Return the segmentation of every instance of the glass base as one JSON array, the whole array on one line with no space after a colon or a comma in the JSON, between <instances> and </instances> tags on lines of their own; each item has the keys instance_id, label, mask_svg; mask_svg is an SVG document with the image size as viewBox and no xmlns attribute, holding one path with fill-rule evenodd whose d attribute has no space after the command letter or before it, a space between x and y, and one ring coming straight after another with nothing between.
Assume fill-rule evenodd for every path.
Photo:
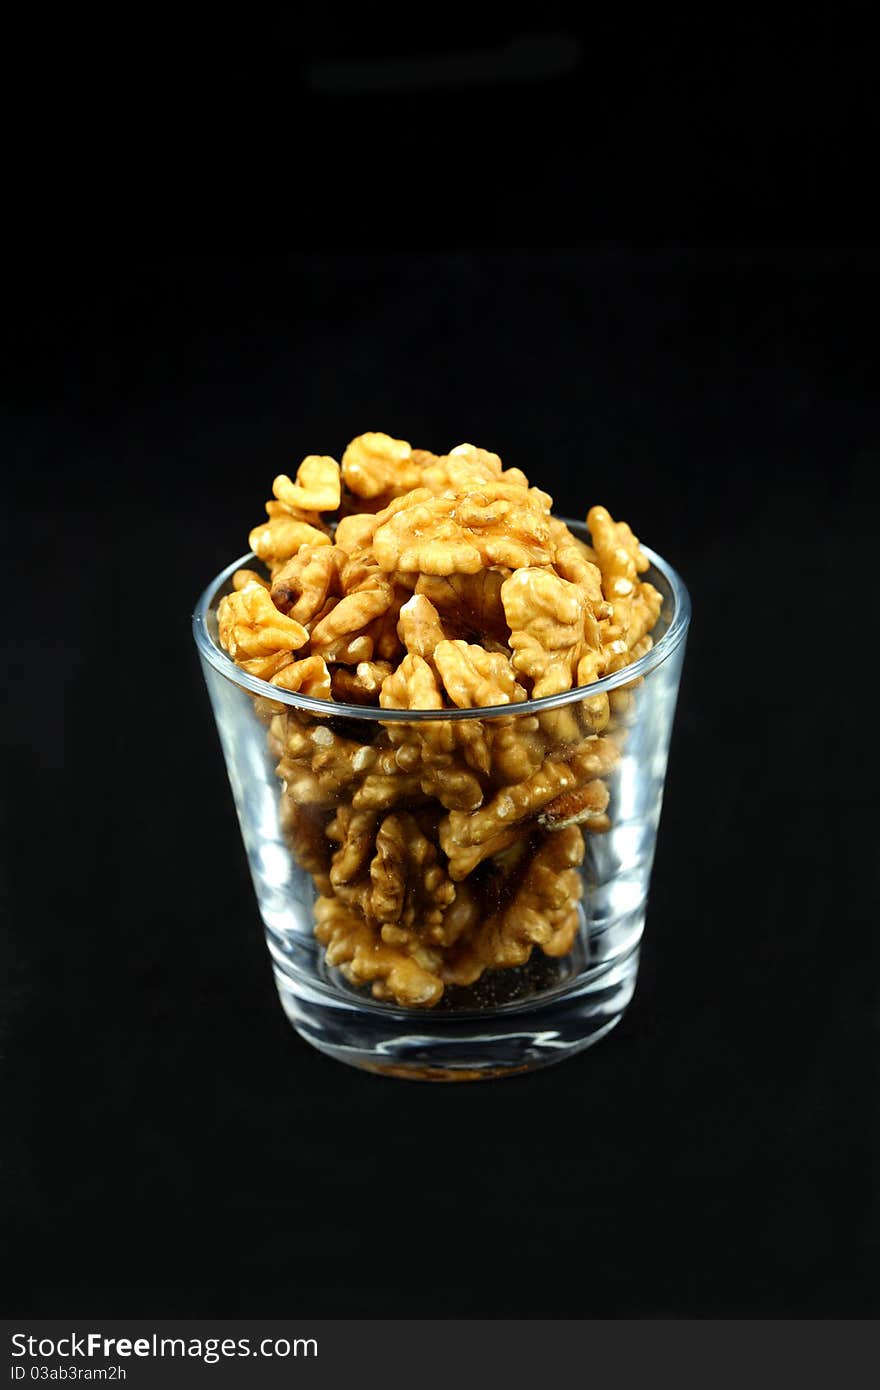
<instances>
[{"instance_id":1,"label":"glass base","mask_svg":"<svg viewBox=\"0 0 880 1390\"><path fill-rule=\"evenodd\" d=\"M605 1036L620 1020L634 993L638 967L638 938L629 949L609 963L578 973L563 970L564 981L508 1004L476 1010L415 1011L377 1004L350 988L330 991L275 965L275 977L282 1006L299 1035L317 1049L345 1064L385 1076L422 1081L479 1081L521 1074L571 1058ZM537 953L533 969L543 973L551 963ZM529 967L523 967L523 985L528 981Z\"/></svg>"}]
</instances>

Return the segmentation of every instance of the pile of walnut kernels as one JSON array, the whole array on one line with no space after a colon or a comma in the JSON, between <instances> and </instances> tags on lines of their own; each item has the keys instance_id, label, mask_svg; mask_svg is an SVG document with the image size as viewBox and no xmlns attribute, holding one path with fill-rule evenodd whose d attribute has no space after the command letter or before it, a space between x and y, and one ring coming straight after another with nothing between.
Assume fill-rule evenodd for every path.
<instances>
[{"instance_id":1,"label":"pile of walnut kernels","mask_svg":"<svg viewBox=\"0 0 880 1390\"><path fill-rule=\"evenodd\" d=\"M522 965L536 946L552 957L570 952L578 929L584 832L607 830L608 777L619 757L631 691L589 696L589 684L647 653L661 604L659 591L638 578L649 565L629 527L598 506L589 511L590 548L550 514L552 499L490 452L465 444L440 457L378 432L353 439L341 458L307 456L295 478L276 477L266 520L248 538L270 578L242 569L218 609L219 641L240 668L280 688L327 700L400 711L509 706L512 713L486 719L359 723L325 718L266 699L257 700L282 785L282 822L296 859L316 885L315 930L329 963L379 998L410 1007L436 1005L447 985L470 985L486 971ZM585 686L583 699L537 714L516 716L516 704Z\"/></svg>"}]
</instances>

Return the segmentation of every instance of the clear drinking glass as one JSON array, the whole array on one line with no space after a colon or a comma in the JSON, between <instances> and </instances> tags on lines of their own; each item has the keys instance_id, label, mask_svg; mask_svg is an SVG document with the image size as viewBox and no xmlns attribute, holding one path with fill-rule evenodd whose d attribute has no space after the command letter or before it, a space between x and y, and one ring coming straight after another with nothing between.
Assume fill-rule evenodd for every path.
<instances>
[{"instance_id":1,"label":"clear drinking glass","mask_svg":"<svg viewBox=\"0 0 880 1390\"><path fill-rule=\"evenodd\" d=\"M519 705L447 711L402 711L327 702L279 689L238 669L219 644L216 611L236 569L254 563L252 554L237 560L208 585L193 615L194 635L211 699L282 1006L299 1034L321 1051L352 1065L389 1076L431 1080L477 1080L523 1072L570 1057L601 1038L618 1022L633 995L671 733L690 614L688 591L670 565L644 546L650 565L646 578L664 597L651 651L630 666L587 687ZM438 1001L402 1006L388 990L383 948L375 947L378 999L367 982L353 985L342 972L347 947L344 931L332 936L330 952L315 937L316 914L342 912L370 867L340 869L339 857L352 804L385 813L401 811L444 871L435 897L448 904L451 889L480 944L477 966L465 950L459 983L446 984ZM431 784L431 748L477 744L489 738L507 778L478 810L443 770ZM436 902L429 894L409 904L411 927L428 932ZM409 783L382 777L395 755L408 771ZM471 978L483 959L506 962ZM585 525L568 520L574 535L590 540ZM446 804L421 790L424 776ZM406 987L418 995L418 971Z\"/></svg>"}]
</instances>

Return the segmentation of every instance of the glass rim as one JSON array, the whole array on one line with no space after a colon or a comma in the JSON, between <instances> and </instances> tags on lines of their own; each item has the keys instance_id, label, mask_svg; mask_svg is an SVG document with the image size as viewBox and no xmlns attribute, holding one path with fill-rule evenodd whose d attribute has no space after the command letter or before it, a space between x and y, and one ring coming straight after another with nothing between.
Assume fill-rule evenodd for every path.
<instances>
[{"instance_id":1,"label":"glass rim","mask_svg":"<svg viewBox=\"0 0 880 1390\"><path fill-rule=\"evenodd\" d=\"M254 694L294 708L329 717L396 723L528 716L580 702L619 688L648 674L666 660L680 645L687 633L691 615L690 597L684 582L671 564L646 545L640 546L651 565L668 582L673 602L673 613L667 630L648 653L619 671L595 681L554 695L501 705L458 709L426 710L397 709L324 700L283 689L243 671L212 639L208 631L207 618L215 595L237 570L258 559L252 551L232 562L211 580L200 596L192 616L193 637L200 654L223 676ZM559 517L571 530L589 532L585 523L564 517Z\"/></svg>"}]
</instances>

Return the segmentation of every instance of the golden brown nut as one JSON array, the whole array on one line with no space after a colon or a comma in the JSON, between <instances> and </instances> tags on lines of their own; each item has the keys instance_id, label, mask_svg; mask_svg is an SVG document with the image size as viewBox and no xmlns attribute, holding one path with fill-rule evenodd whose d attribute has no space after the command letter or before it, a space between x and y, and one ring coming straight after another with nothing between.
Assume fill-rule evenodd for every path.
<instances>
[{"instance_id":1,"label":"golden brown nut","mask_svg":"<svg viewBox=\"0 0 880 1390\"><path fill-rule=\"evenodd\" d=\"M484 483L498 480L502 475L502 463L498 455L468 444L462 444L454 448L446 455L432 456L424 462L421 468L419 485L427 488L436 495L449 491L462 492Z\"/></svg>"},{"instance_id":2,"label":"golden brown nut","mask_svg":"<svg viewBox=\"0 0 880 1390\"><path fill-rule=\"evenodd\" d=\"M425 798L421 788L421 780L419 775L398 771L392 772L377 771L368 773L354 795L351 805L357 809L385 811L402 802L409 806L423 802Z\"/></svg>"},{"instance_id":3,"label":"golden brown nut","mask_svg":"<svg viewBox=\"0 0 880 1390\"><path fill-rule=\"evenodd\" d=\"M590 600L595 606L602 602L601 572L598 566L595 552L592 548L571 533L565 523L558 518L550 517L550 527L554 548L554 568L561 577L582 587Z\"/></svg>"},{"instance_id":4,"label":"golden brown nut","mask_svg":"<svg viewBox=\"0 0 880 1390\"><path fill-rule=\"evenodd\" d=\"M494 481L481 485L481 490L432 496L427 489L416 489L379 514L373 540L374 557L385 571L403 570L443 576L458 573L476 573L485 567L504 566L514 569L529 564L550 562L550 535L546 494Z\"/></svg>"},{"instance_id":5,"label":"golden brown nut","mask_svg":"<svg viewBox=\"0 0 880 1390\"><path fill-rule=\"evenodd\" d=\"M268 590L270 586L268 581L254 570L246 568L242 568L235 571L232 577L233 588L237 591L242 590L255 584Z\"/></svg>"},{"instance_id":6,"label":"golden brown nut","mask_svg":"<svg viewBox=\"0 0 880 1390\"><path fill-rule=\"evenodd\" d=\"M419 779L420 788L426 796L435 796L446 809L473 810L483 801L483 788L473 770L488 770L489 756L483 729L444 719L416 724L390 720L386 725L389 739L397 746L396 762L403 772ZM384 680L380 696L380 705L387 709L438 710L443 708L443 699L434 670L425 659L415 654L408 654L394 674ZM483 721L472 721L474 726L480 726Z\"/></svg>"},{"instance_id":7,"label":"golden brown nut","mask_svg":"<svg viewBox=\"0 0 880 1390\"><path fill-rule=\"evenodd\" d=\"M341 491L339 465L332 457L309 455L303 460L298 469L295 483L285 474L278 475L273 482L272 490L275 498L294 514L301 512L313 512L334 511L339 507Z\"/></svg>"},{"instance_id":8,"label":"golden brown nut","mask_svg":"<svg viewBox=\"0 0 880 1390\"><path fill-rule=\"evenodd\" d=\"M484 797L483 787L477 776L458 759L438 760L432 762L422 759L420 786L426 797L434 797L445 809L466 812L472 811L481 805Z\"/></svg>"},{"instance_id":9,"label":"golden brown nut","mask_svg":"<svg viewBox=\"0 0 880 1390\"><path fill-rule=\"evenodd\" d=\"M420 575L415 585L415 592L429 600L437 611L444 626L450 629L444 636L477 639L486 645L496 642L506 645L509 637L507 622L501 598L501 587L512 571L504 567L498 569L483 569L478 574Z\"/></svg>"},{"instance_id":10,"label":"golden brown nut","mask_svg":"<svg viewBox=\"0 0 880 1390\"><path fill-rule=\"evenodd\" d=\"M575 684L584 684L595 679L602 669L603 655L599 628L582 588L560 577L550 570L522 567L504 582L501 594L510 631L510 642L515 670L531 680L533 699L565 692Z\"/></svg>"},{"instance_id":11,"label":"golden brown nut","mask_svg":"<svg viewBox=\"0 0 880 1390\"><path fill-rule=\"evenodd\" d=\"M423 833L411 814L397 813L385 817L376 836L376 853L370 866L371 891L368 914L381 922L415 930L418 934L430 937L431 929L441 926L445 910L455 898L455 889L438 859L438 850Z\"/></svg>"},{"instance_id":12,"label":"golden brown nut","mask_svg":"<svg viewBox=\"0 0 880 1390\"><path fill-rule=\"evenodd\" d=\"M415 654L408 654L397 669L383 681L379 699L380 706L385 709L418 710L439 710L443 708L443 699L434 670L425 659ZM421 725L390 720L386 727L390 741L401 747L409 745L413 751L409 758L398 753L398 765L408 771L418 768L422 760L451 754L454 746L448 721L427 722Z\"/></svg>"},{"instance_id":13,"label":"golden brown nut","mask_svg":"<svg viewBox=\"0 0 880 1390\"><path fill-rule=\"evenodd\" d=\"M577 904L560 908L548 914L548 922L550 929L550 936L540 944L544 955L556 958L567 955L573 948L580 925L580 917ZM583 888L579 878L577 884L576 897L582 896Z\"/></svg>"},{"instance_id":14,"label":"golden brown nut","mask_svg":"<svg viewBox=\"0 0 880 1390\"><path fill-rule=\"evenodd\" d=\"M330 673L321 655L314 654L301 660L286 664L271 677L271 683L282 689L303 694L318 699L331 700L331 682Z\"/></svg>"},{"instance_id":15,"label":"golden brown nut","mask_svg":"<svg viewBox=\"0 0 880 1390\"><path fill-rule=\"evenodd\" d=\"M342 478L351 492L362 498L396 497L420 485L420 466L412 460L412 451L408 442L395 439L381 432L368 432L357 437L349 443L342 457Z\"/></svg>"},{"instance_id":16,"label":"golden brown nut","mask_svg":"<svg viewBox=\"0 0 880 1390\"><path fill-rule=\"evenodd\" d=\"M465 882L453 886L455 895L451 903L444 912L440 924L431 927L427 934L428 940L437 946L448 947L473 930L479 921L483 911L482 897Z\"/></svg>"},{"instance_id":17,"label":"golden brown nut","mask_svg":"<svg viewBox=\"0 0 880 1390\"><path fill-rule=\"evenodd\" d=\"M309 619L304 625L308 628L310 635L314 628L333 610L340 600L337 595L331 595L325 601L312 618Z\"/></svg>"},{"instance_id":18,"label":"golden brown nut","mask_svg":"<svg viewBox=\"0 0 880 1390\"><path fill-rule=\"evenodd\" d=\"M361 910L368 899L371 887L367 868L374 855L378 814L373 811L354 811L350 805L341 805L327 827L327 837L340 845L333 855L329 875L333 893L341 900Z\"/></svg>"},{"instance_id":19,"label":"golden brown nut","mask_svg":"<svg viewBox=\"0 0 880 1390\"><path fill-rule=\"evenodd\" d=\"M391 600L386 610L369 625L369 633L373 641L373 654L378 661L397 662L404 654L404 648L398 634L398 627L402 607L410 596L410 591L396 582L394 577Z\"/></svg>"},{"instance_id":20,"label":"golden brown nut","mask_svg":"<svg viewBox=\"0 0 880 1390\"><path fill-rule=\"evenodd\" d=\"M284 514L271 516L269 521L254 528L249 535L249 547L272 568L276 568L296 554L301 545L326 546L331 545L331 538L309 521Z\"/></svg>"},{"instance_id":21,"label":"golden brown nut","mask_svg":"<svg viewBox=\"0 0 880 1390\"><path fill-rule=\"evenodd\" d=\"M614 672L630 662L629 652L654 626L662 605L662 596L651 584L639 581L638 575L649 568L649 563L630 527L624 522L615 522L605 507L597 506L590 509L587 520L602 575L603 592L612 609L612 620L606 629L604 639L608 654L607 669Z\"/></svg>"},{"instance_id":22,"label":"golden brown nut","mask_svg":"<svg viewBox=\"0 0 880 1390\"><path fill-rule=\"evenodd\" d=\"M529 489L529 481L519 469L503 470L500 457L496 454L473 445L465 443L455 447L445 456L426 456L422 462L420 485L439 495L447 491L462 492L478 490L482 484L500 481L506 485Z\"/></svg>"},{"instance_id":23,"label":"golden brown nut","mask_svg":"<svg viewBox=\"0 0 880 1390\"><path fill-rule=\"evenodd\" d=\"M620 750L615 739L607 735L601 737L593 735L584 739L568 756L569 765L578 783L582 784L597 778L606 778L613 772L620 758Z\"/></svg>"},{"instance_id":24,"label":"golden brown nut","mask_svg":"<svg viewBox=\"0 0 880 1390\"><path fill-rule=\"evenodd\" d=\"M478 646L459 640L439 642L433 654L434 664L452 704L460 708L489 707L523 701L526 697L524 689L517 683L509 660L499 653L489 652Z\"/></svg>"},{"instance_id":25,"label":"golden brown nut","mask_svg":"<svg viewBox=\"0 0 880 1390\"><path fill-rule=\"evenodd\" d=\"M560 918L570 919L572 906L581 897L582 885L576 869L583 859L584 849L583 837L578 826L571 826L546 838L533 854L526 856L527 867L519 887L507 906L478 925L443 964L442 973L446 983L466 985L478 979L486 969L502 969L523 964L529 959L534 946L549 943L562 926L569 926Z\"/></svg>"},{"instance_id":26,"label":"golden brown nut","mask_svg":"<svg viewBox=\"0 0 880 1390\"><path fill-rule=\"evenodd\" d=\"M577 743L585 732L578 717L577 708L573 705L568 705L547 711L541 711L537 716L541 730L546 739L548 747L554 749L561 757L567 748Z\"/></svg>"},{"instance_id":27,"label":"golden brown nut","mask_svg":"<svg viewBox=\"0 0 880 1390\"><path fill-rule=\"evenodd\" d=\"M565 759L548 759L524 781L502 787L484 805L470 813L453 810L440 822L439 831L441 845L448 857L451 877L457 881L466 876L486 855L485 848L475 856L473 852L493 843L500 837L533 819L565 793L571 793L607 775L619 759L619 751L611 739L591 737L585 740ZM607 800L607 789L601 781L593 796Z\"/></svg>"},{"instance_id":28,"label":"golden brown nut","mask_svg":"<svg viewBox=\"0 0 880 1390\"><path fill-rule=\"evenodd\" d=\"M367 571L355 586L348 591L325 617L313 627L311 634L312 650L322 653L328 661L341 661L352 664L373 658L374 638L364 630L387 611L394 599L394 589L387 577L374 567Z\"/></svg>"},{"instance_id":29,"label":"golden brown nut","mask_svg":"<svg viewBox=\"0 0 880 1390\"><path fill-rule=\"evenodd\" d=\"M438 710L443 708L443 700L434 671L425 659L416 654L408 654L397 669L383 683L380 694L380 706L387 709L411 709Z\"/></svg>"},{"instance_id":30,"label":"golden brown nut","mask_svg":"<svg viewBox=\"0 0 880 1390\"><path fill-rule=\"evenodd\" d=\"M410 596L400 609L397 630L399 639L409 655L416 655L429 662L437 645L446 639L447 635L442 626L437 610L428 598L417 592Z\"/></svg>"},{"instance_id":31,"label":"golden brown nut","mask_svg":"<svg viewBox=\"0 0 880 1390\"><path fill-rule=\"evenodd\" d=\"M270 655L237 661L240 669L253 676L266 681L270 681L283 669L295 661L294 653L287 651L279 651Z\"/></svg>"},{"instance_id":32,"label":"golden brown nut","mask_svg":"<svg viewBox=\"0 0 880 1390\"><path fill-rule=\"evenodd\" d=\"M451 855L441 832L441 844L448 856L450 877L458 884L469 877L479 865L488 859L492 859L522 838L523 830L521 826L516 825L488 837L478 844L455 847Z\"/></svg>"},{"instance_id":33,"label":"golden brown nut","mask_svg":"<svg viewBox=\"0 0 880 1390\"><path fill-rule=\"evenodd\" d=\"M315 909L315 936L326 948L327 964L341 968L343 974L355 985L372 983L374 995L379 998L392 998L404 1007L429 1007L438 1002L443 992L443 984L439 977L440 955L426 946L394 947L382 941L379 931L339 899L318 898Z\"/></svg>"},{"instance_id":34,"label":"golden brown nut","mask_svg":"<svg viewBox=\"0 0 880 1390\"><path fill-rule=\"evenodd\" d=\"M232 658L240 663L245 660L299 650L308 640L309 634L300 623L280 613L273 603L267 589L255 581L240 590L224 596L218 607L218 628L220 642Z\"/></svg>"},{"instance_id":35,"label":"golden brown nut","mask_svg":"<svg viewBox=\"0 0 880 1390\"><path fill-rule=\"evenodd\" d=\"M439 456L429 450L424 449L414 448L411 452L411 458L413 462L419 469L421 474L425 468L436 462Z\"/></svg>"},{"instance_id":36,"label":"golden brown nut","mask_svg":"<svg viewBox=\"0 0 880 1390\"><path fill-rule=\"evenodd\" d=\"M358 559L362 557L372 557L372 542L377 523L377 515L357 512L342 517L336 527L334 538L335 545L348 557Z\"/></svg>"},{"instance_id":37,"label":"golden brown nut","mask_svg":"<svg viewBox=\"0 0 880 1390\"><path fill-rule=\"evenodd\" d=\"M542 826L555 831L574 825L588 824L591 830L607 830L609 826L608 818L604 815L609 799L608 788L602 780L594 780L572 791L565 792L545 806L538 819Z\"/></svg>"},{"instance_id":38,"label":"golden brown nut","mask_svg":"<svg viewBox=\"0 0 880 1390\"><path fill-rule=\"evenodd\" d=\"M462 851L486 844L505 832L538 815L541 810L563 792L574 788L578 782L578 777L567 762L548 760L524 782L503 787L493 798L480 808L470 813L452 810L440 824L440 842L449 860L451 877L456 880L464 876L461 868L471 858L463 856Z\"/></svg>"},{"instance_id":39,"label":"golden brown nut","mask_svg":"<svg viewBox=\"0 0 880 1390\"><path fill-rule=\"evenodd\" d=\"M333 697L341 702L377 706L382 683L394 670L388 661L361 661L354 669L344 666L335 666L332 673L332 689Z\"/></svg>"},{"instance_id":40,"label":"golden brown nut","mask_svg":"<svg viewBox=\"0 0 880 1390\"><path fill-rule=\"evenodd\" d=\"M452 725L454 744L458 754L468 766L488 779L492 765L491 738L501 725L512 721L500 719L489 722L474 720L457 722Z\"/></svg>"},{"instance_id":41,"label":"golden brown nut","mask_svg":"<svg viewBox=\"0 0 880 1390\"><path fill-rule=\"evenodd\" d=\"M504 785L525 782L542 764L546 755L547 743L541 731L539 721L535 716L522 716L509 721L503 720L488 721L486 725L491 746L490 763L492 777L496 784Z\"/></svg>"},{"instance_id":42,"label":"golden brown nut","mask_svg":"<svg viewBox=\"0 0 880 1390\"><path fill-rule=\"evenodd\" d=\"M646 581L641 581L631 607L629 626L627 632L627 643L631 662L636 659L634 652L639 648L640 654L644 654L642 643L646 640L651 642L650 633L659 617L662 606L662 595L656 588Z\"/></svg>"},{"instance_id":43,"label":"golden brown nut","mask_svg":"<svg viewBox=\"0 0 880 1390\"><path fill-rule=\"evenodd\" d=\"M324 721L304 726L288 720L285 750L276 769L287 793L301 803L336 809L346 789L359 784L377 760L377 750L338 735Z\"/></svg>"},{"instance_id":44,"label":"golden brown nut","mask_svg":"<svg viewBox=\"0 0 880 1390\"><path fill-rule=\"evenodd\" d=\"M340 597L339 551L332 545L304 545L275 573L271 587L272 600L279 609L304 624L308 624L321 610L330 596Z\"/></svg>"}]
</instances>

